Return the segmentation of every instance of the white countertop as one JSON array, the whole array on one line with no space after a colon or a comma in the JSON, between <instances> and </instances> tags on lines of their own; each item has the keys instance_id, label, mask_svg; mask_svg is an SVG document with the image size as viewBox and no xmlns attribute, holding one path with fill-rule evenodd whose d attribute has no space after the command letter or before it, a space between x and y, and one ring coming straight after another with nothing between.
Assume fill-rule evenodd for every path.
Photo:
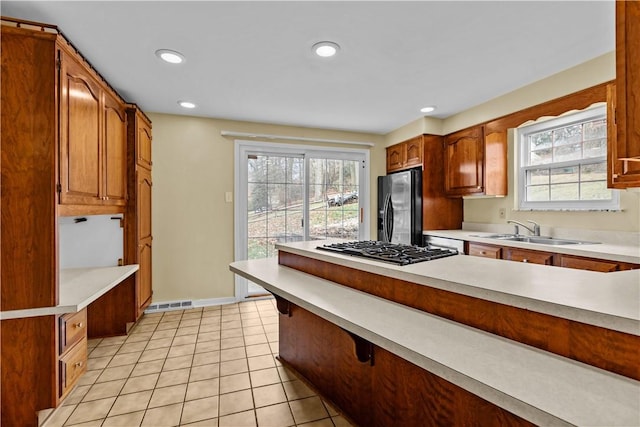
<instances>
[{"instance_id":1,"label":"white countertop","mask_svg":"<svg viewBox=\"0 0 640 427\"><path fill-rule=\"evenodd\" d=\"M28 317L33 317L78 312L116 286L139 269L138 263L124 266L111 267L64 269L60 271L59 286L59 302L57 306L18 310L0 312L0 320Z\"/></svg>"},{"instance_id":2,"label":"white countertop","mask_svg":"<svg viewBox=\"0 0 640 427\"><path fill-rule=\"evenodd\" d=\"M572 255L631 263L640 264L640 246L636 245L628 245L608 243L585 244L571 245L550 245L512 241L483 237L498 233L492 232L488 232L465 230L427 230L422 233L427 235L481 243L502 246L506 246L534 250ZM574 237L574 240L593 240Z\"/></svg>"},{"instance_id":3,"label":"white countertop","mask_svg":"<svg viewBox=\"0 0 640 427\"><path fill-rule=\"evenodd\" d=\"M405 266L401 266L319 250L315 246L332 243L328 240L290 243L275 245L278 249L332 263L410 282L555 316L640 336L640 270L634 270L606 273L522 263L478 257L459 255Z\"/></svg>"},{"instance_id":4,"label":"white countertop","mask_svg":"<svg viewBox=\"0 0 640 427\"><path fill-rule=\"evenodd\" d=\"M237 261L229 266L231 270L309 311L515 414L539 425L640 426L640 382L555 355L459 324L279 265L275 259ZM458 256L441 260L456 260L469 257Z\"/></svg>"}]
</instances>

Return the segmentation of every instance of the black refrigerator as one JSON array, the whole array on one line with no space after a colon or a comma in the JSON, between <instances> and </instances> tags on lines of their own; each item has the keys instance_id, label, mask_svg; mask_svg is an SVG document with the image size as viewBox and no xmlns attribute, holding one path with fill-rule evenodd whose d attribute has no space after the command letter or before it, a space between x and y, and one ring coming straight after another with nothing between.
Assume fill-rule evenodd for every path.
<instances>
[{"instance_id":1,"label":"black refrigerator","mask_svg":"<svg viewBox=\"0 0 640 427\"><path fill-rule=\"evenodd\" d=\"M423 246L422 227L422 169L413 169L378 177L378 241Z\"/></svg>"}]
</instances>

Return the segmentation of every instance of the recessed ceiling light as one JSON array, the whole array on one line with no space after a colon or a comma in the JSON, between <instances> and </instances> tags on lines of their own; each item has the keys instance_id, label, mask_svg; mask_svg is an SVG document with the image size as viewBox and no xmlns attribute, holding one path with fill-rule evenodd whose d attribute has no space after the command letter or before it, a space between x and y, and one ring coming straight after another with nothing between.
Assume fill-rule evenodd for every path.
<instances>
[{"instance_id":1,"label":"recessed ceiling light","mask_svg":"<svg viewBox=\"0 0 640 427\"><path fill-rule=\"evenodd\" d=\"M324 41L316 43L312 47L312 51L317 55L321 57L331 57L335 55L340 48L340 46L336 43L328 41Z\"/></svg>"},{"instance_id":2,"label":"recessed ceiling light","mask_svg":"<svg viewBox=\"0 0 640 427\"><path fill-rule=\"evenodd\" d=\"M178 103L181 107L185 108L190 109L196 108L196 104L188 101L179 101Z\"/></svg>"},{"instance_id":3,"label":"recessed ceiling light","mask_svg":"<svg viewBox=\"0 0 640 427\"><path fill-rule=\"evenodd\" d=\"M436 110L436 107L434 106L428 106L420 109L421 112L424 113L428 113L432 112Z\"/></svg>"},{"instance_id":4,"label":"recessed ceiling light","mask_svg":"<svg viewBox=\"0 0 640 427\"><path fill-rule=\"evenodd\" d=\"M160 49L155 52L156 56L157 56L164 61L173 64L179 64L185 61L185 57L179 52L171 50L165 49Z\"/></svg>"}]
</instances>

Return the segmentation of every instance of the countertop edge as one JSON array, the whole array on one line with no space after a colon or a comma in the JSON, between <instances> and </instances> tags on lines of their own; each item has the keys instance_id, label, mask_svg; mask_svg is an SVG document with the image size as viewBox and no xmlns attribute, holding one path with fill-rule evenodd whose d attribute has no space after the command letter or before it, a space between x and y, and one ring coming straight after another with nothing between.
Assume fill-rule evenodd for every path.
<instances>
[{"instance_id":1,"label":"countertop edge","mask_svg":"<svg viewBox=\"0 0 640 427\"><path fill-rule=\"evenodd\" d=\"M77 312L83 309L140 269L138 264L131 264L126 266L108 267L86 268L61 270L59 285L59 304L55 306L4 311L0 312L0 320L5 320L63 314ZM85 285L78 289L78 285L86 279ZM65 280L65 274L71 276Z\"/></svg>"},{"instance_id":2,"label":"countertop edge","mask_svg":"<svg viewBox=\"0 0 640 427\"><path fill-rule=\"evenodd\" d=\"M357 324L329 310L336 305L336 301L326 301L326 307L319 307L303 298L305 285L313 292L321 294L323 299L331 298L329 293L318 290L318 286L331 285L331 289L335 289L334 293L348 292L360 294L363 301L384 301L383 305L390 307L397 311L397 307L409 314L433 318L438 317L388 301L282 266L273 267L294 276L308 277L308 280L296 280L296 286L292 287L279 282L276 284L269 281L267 268L263 267L252 272L250 266L253 261L243 261L230 264L230 270L259 284L269 290L327 320L354 333L391 352L497 405L539 425L580 425L580 412L572 412L577 418L569 421L553 414L549 407L542 409L538 406L540 398L536 397L538 403L523 399L522 396L514 396L481 380L431 358L417 350L402 344L406 339L401 337L399 342L393 338L382 335L380 331L376 332L376 327ZM472 334L484 334L490 340L503 343L508 346L514 346L539 357L549 357L549 363L559 364L574 367L576 371L592 372L591 368L587 368L582 364L552 355L536 349L457 324L460 329L472 330ZM628 384L638 392L640 384L636 381L625 379L617 375L595 369L595 373L611 380L617 384ZM455 323L441 318L442 323ZM627 407L627 416L634 410ZM556 403L548 403L552 408ZM338 312L343 313L338 306ZM532 373L534 378L538 373ZM289 290L283 288L291 287Z\"/></svg>"}]
</instances>

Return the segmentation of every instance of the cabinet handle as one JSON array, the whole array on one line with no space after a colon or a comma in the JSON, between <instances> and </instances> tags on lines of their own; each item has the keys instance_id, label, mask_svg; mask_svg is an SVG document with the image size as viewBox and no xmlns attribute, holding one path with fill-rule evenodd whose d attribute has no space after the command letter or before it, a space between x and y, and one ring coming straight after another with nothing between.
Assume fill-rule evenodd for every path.
<instances>
[{"instance_id":1,"label":"cabinet handle","mask_svg":"<svg viewBox=\"0 0 640 427\"><path fill-rule=\"evenodd\" d=\"M485 251L481 251L480 254L482 255L486 255L486 252Z\"/></svg>"},{"instance_id":2,"label":"cabinet handle","mask_svg":"<svg viewBox=\"0 0 640 427\"><path fill-rule=\"evenodd\" d=\"M78 323L74 325L77 328L81 328L85 325L81 322Z\"/></svg>"},{"instance_id":3,"label":"cabinet handle","mask_svg":"<svg viewBox=\"0 0 640 427\"><path fill-rule=\"evenodd\" d=\"M83 366L83 362L81 361L77 362L73 365L76 367L81 367Z\"/></svg>"},{"instance_id":4,"label":"cabinet handle","mask_svg":"<svg viewBox=\"0 0 640 427\"><path fill-rule=\"evenodd\" d=\"M523 263L527 263L530 261L527 259L523 259L522 261Z\"/></svg>"}]
</instances>

